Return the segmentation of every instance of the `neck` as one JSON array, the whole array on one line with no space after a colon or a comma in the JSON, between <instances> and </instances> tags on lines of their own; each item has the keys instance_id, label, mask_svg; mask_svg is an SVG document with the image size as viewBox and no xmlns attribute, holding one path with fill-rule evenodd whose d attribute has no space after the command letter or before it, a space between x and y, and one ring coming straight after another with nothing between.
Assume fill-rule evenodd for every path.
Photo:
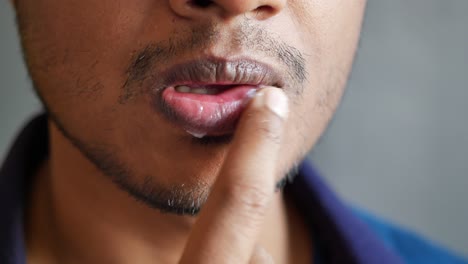
<instances>
[{"instance_id":1,"label":"neck","mask_svg":"<svg viewBox=\"0 0 468 264\"><path fill-rule=\"evenodd\" d=\"M31 198L30 217L27 229L28 257L31 263L177 263L196 217L167 214L151 208L135 200L116 186L96 168L51 125L50 130L50 158L39 172L34 190ZM265 220L265 224L258 243L271 253L277 263L299 263L290 261L293 255L289 254L292 244L296 252L298 245L294 241L308 242L292 234L303 232L297 228L298 217L288 209L282 195L278 194L275 198L270 211ZM309 243L300 243L305 253L309 252Z\"/></svg>"}]
</instances>

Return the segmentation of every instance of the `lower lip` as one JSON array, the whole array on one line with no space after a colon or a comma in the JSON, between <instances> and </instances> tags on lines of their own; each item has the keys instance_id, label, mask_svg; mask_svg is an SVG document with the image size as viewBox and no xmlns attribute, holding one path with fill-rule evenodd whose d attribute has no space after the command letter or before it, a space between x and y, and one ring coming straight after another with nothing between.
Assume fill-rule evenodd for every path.
<instances>
[{"instance_id":1,"label":"lower lip","mask_svg":"<svg viewBox=\"0 0 468 264\"><path fill-rule=\"evenodd\" d=\"M255 91L258 87L256 86L242 85L230 88L215 95L184 93L177 92L173 87L169 87L164 90L162 94L162 112L172 121L187 132L196 137L211 136L217 136L232 133L251 93Z\"/></svg>"}]
</instances>

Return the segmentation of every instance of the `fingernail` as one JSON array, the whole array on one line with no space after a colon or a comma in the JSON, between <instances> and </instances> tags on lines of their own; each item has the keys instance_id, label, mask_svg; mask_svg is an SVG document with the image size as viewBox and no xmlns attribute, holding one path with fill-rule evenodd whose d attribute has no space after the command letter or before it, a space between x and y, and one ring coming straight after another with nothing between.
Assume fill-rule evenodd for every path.
<instances>
[{"instance_id":1,"label":"fingernail","mask_svg":"<svg viewBox=\"0 0 468 264\"><path fill-rule=\"evenodd\" d=\"M264 88L257 93L253 102L256 106L261 107L265 106L271 110L274 113L280 117L286 119L289 111L288 106L288 98L282 90L278 88Z\"/></svg>"}]
</instances>

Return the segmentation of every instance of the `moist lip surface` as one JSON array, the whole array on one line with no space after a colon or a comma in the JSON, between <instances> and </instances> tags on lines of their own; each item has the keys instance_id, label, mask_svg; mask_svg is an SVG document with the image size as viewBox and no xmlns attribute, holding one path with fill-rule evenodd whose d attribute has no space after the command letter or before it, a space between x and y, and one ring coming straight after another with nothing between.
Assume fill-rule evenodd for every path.
<instances>
[{"instance_id":1,"label":"moist lip surface","mask_svg":"<svg viewBox=\"0 0 468 264\"><path fill-rule=\"evenodd\" d=\"M214 87L208 84L206 89L210 89L209 94L203 94L188 92L179 92L176 87L168 87L161 95L167 109L171 109L173 120L177 122L184 130L196 137L202 137L206 135L220 135L232 132L250 96L259 87L250 85L217 85ZM203 87L203 85L197 85L197 87Z\"/></svg>"},{"instance_id":2,"label":"moist lip surface","mask_svg":"<svg viewBox=\"0 0 468 264\"><path fill-rule=\"evenodd\" d=\"M153 74L160 77L159 81L154 84L153 89L155 96L155 107L168 121L196 137L228 135L234 132L237 122L251 95L259 88L265 86L274 86L282 88L284 84L284 77L276 69L264 63L246 58L239 58L235 60L231 60L209 57L190 61L172 66L164 71Z\"/></svg>"}]
</instances>

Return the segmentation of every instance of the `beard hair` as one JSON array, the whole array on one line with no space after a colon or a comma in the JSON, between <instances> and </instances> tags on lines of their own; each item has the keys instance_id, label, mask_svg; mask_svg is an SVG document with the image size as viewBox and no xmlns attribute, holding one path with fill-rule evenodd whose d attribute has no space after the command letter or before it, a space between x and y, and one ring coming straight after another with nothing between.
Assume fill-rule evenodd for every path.
<instances>
[{"instance_id":1,"label":"beard hair","mask_svg":"<svg viewBox=\"0 0 468 264\"><path fill-rule=\"evenodd\" d=\"M161 184L157 179L162 175L137 175L125 161L119 157L118 152L113 152L111 147L105 145L88 143L82 140L70 129L66 127L60 118L47 103L35 78L32 78L34 89L46 110L49 118L63 135L68 140L97 168L120 189L136 200L151 208L167 213L182 215L197 215L208 198L212 185L203 181L176 183L170 186ZM264 53L272 57L276 57L290 70L292 83L297 83L293 87L302 87L306 76L304 63L305 59L299 51L284 44L278 44L278 40L268 37L267 33L259 29L250 28L249 34L240 34L237 41L242 44L258 47L260 42L252 40L263 40L261 46ZM154 52L149 45L150 50L145 48L142 52L152 51L152 61L143 63L146 67L141 66L141 51L131 61L140 62L140 64L130 64L128 75L130 79L125 83L129 86L124 88L131 92L124 93L123 101L127 101L133 97L136 89L130 91L129 88L138 87L138 82L148 77L146 73L151 65L155 64L170 53L166 52ZM206 30L204 31L195 31L191 37L192 42L180 41L164 50L185 50L209 44L207 40L214 41L217 32ZM17 13L17 21L19 26L24 59L31 76L34 76L33 68L39 66L34 64L26 48L24 22ZM202 139L193 139L194 144L211 145L229 144L232 138L226 137L206 137ZM297 175L298 164L295 163L276 184L276 189L280 190ZM250 39L245 36L254 34L258 37ZM179 43L190 43L189 48ZM303 90L299 90L295 92L300 95ZM295 161L301 160L305 154ZM151 56L145 56L148 60ZM201 34L196 32L206 32ZM179 48L174 49L174 45Z\"/></svg>"},{"instance_id":2,"label":"beard hair","mask_svg":"<svg viewBox=\"0 0 468 264\"><path fill-rule=\"evenodd\" d=\"M63 135L75 147L114 184L121 190L137 201L153 209L159 210L160 212L188 216L196 216L200 211L207 200L212 186L208 183L199 180L195 182L174 184L170 186L165 186L156 181L157 175L147 175L140 178L113 152L102 146L93 146L85 143L73 135L63 124L57 116L50 111L46 111L49 118ZM298 163L295 163L275 185L276 191L282 190L287 183L291 182L298 173ZM204 145L221 144L226 144L230 142L230 138L223 138L221 139L211 138L200 139L194 138L193 142Z\"/></svg>"}]
</instances>

